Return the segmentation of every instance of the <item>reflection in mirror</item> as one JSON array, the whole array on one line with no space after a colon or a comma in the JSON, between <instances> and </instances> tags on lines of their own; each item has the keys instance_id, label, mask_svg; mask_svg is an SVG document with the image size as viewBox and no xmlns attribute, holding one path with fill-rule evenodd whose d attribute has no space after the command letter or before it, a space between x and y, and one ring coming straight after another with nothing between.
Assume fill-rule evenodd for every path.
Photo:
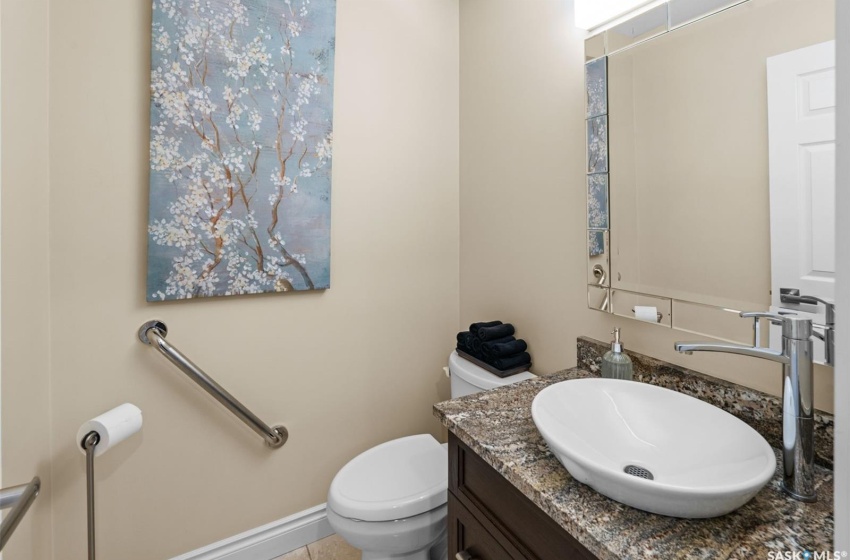
<instances>
[{"instance_id":1,"label":"reflection in mirror","mask_svg":"<svg viewBox=\"0 0 850 560\"><path fill-rule=\"evenodd\" d=\"M832 364L834 316L823 302L835 302L835 118L836 112L835 83L836 77L834 40L797 49L771 57L767 62L767 80L769 133L771 268L771 310L777 312L794 312L825 326L824 342L814 341L815 360ZM771 326L771 347L781 346L781 328Z\"/></svg>"},{"instance_id":2,"label":"reflection in mirror","mask_svg":"<svg viewBox=\"0 0 850 560\"><path fill-rule=\"evenodd\" d=\"M608 135L607 131L608 125L606 116L602 115L587 120L587 173L591 174L600 173L608 172Z\"/></svg>"},{"instance_id":3,"label":"reflection in mirror","mask_svg":"<svg viewBox=\"0 0 850 560\"><path fill-rule=\"evenodd\" d=\"M591 118L607 114L607 58L603 57L586 64L585 68L586 92L586 118Z\"/></svg>"},{"instance_id":4,"label":"reflection in mirror","mask_svg":"<svg viewBox=\"0 0 850 560\"><path fill-rule=\"evenodd\" d=\"M670 299L657 297L621 290L611 289L611 301L612 313L619 316L640 320L668 327L672 327L672 303Z\"/></svg>"},{"instance_id":5,"label":"reflection in mirror","mask_svg":"<svg viewBox=\"0 0 850 560\"><path fill-rule=\"evenodd\" d=\"M585 42L585 60L588 61L604 56L606 54L605 37L604 32L590 37Z\"/></svg>"},{"instance_id":6,"label":"reflection in mirror","mask_svg":"<svg viewBox=\"0 0 850 560\"><path fill-rule=\"evenodd\" d=\"M614 27L607 31L607 52L611 53L631 46L666 32L668 23L668 4L662 4L638 15Z\"/></svg>"},{"instance_id":7,"label":"reflection in mirror","mask_svg":"<svg viewBox=\"0 0 850 560\"><path fill-rule=\"evenodd\" d=\"M749 345L753 344L753 321L740 318L739 310L709 306L701 304L677 300L673 300L672 304L673 314L673 328L698 335L704 335L730 342ZM767 321L762 321L762 332L767 333ZM763 336L759 343L764 346L768 345L766 336Z\"/></svg>"},{"instance_id":8,"label":"reflection in mirror","mask_svg":"<svg viewBox=\"0 0 850 560\"><path fill-rule=\"evenodd\" d=\"M587 227L590 229L606 229L609 227L608 178L608 174L594 174L587 177L588 185L588 222Z\"/></svg>"},{"instance_id":9,"label":"reflection in mirror","mask_svg":"<svg viewBox=\"0 0 850 560\"><path fill-rule=\"evenodd\" d=\"M830 322L823 305L781 300L781 292L790 290L829 301L834 301L835 91L834 0L671 0L586 40L587 122L588 269L589 299L600 279L611 287L605 310L633 318L636 305L664 307L662 325L741 343L751 343L752 325L738 319L736 310L788 312L811 316L825 340L831 340ZM778 330L766 328L762 344L778 344ZM823 356L824 349L815 341L816 356Z\"/></svg>"},{"instance_id":10,"label":"reflection in mirror","mask_svg":"<svg viewBox=\"0 0 850 560\"><path fill-rule=\"evenodd\" d=\"M604 287L588 285L587 288L588 308L606 312L610 312L610 290Z\"/></svg>"},{"instance_id":11,"label":"reflection in mirror","mask_svg":"<svg viewBox=\"0 0 850 560\"><path fill-rule=\"evenodd\" d=\"M607 165L609 169L611 268L612 288L725 308L763 310L771 306L771 231L768 125L767 59L834 38L834 0L752 0L609 56L608 69Z\"/></svg>"},{"instance_id":12,"label":"reflection in mirror","mask_svg":"<svg viewBox=\"0 0 850 560\"><path fill-rule=\"evenodd\" d=\"M606 286L610 286L609 272L610 268L609 262L608 243L608 232L603 230L588 230L588 257L587 268L588 274L587 283L593 285Z\"/></svg>"},{"instance_id":13,"label":"reflection in mirror","mask_svg":"<svg viewBox=\"0 0 850 560\"><path fill-rule=\"evenodd\" d=\"M668 5L669 9L670 27L672 29L695 21L709 14L717 12L743 2L744 0L669 0Z\"/></svg>"}]
</instances>

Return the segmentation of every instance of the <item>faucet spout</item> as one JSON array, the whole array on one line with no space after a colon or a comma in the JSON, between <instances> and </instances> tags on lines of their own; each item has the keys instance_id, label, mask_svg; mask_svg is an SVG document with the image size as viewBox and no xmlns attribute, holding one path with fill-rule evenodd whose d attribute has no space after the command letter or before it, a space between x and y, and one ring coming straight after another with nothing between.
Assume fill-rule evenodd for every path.
<instances>
[{"instance_id":1,"label":"faucet spout","mask_svg":"<svg viewBox=\"0 0 850 560\"><path fill-rule=\"evenodd\" d=\"M772 361L785 364L789 362L789 358L781 352L764 348L759 348L742 345L726 343L678 342L673 345L676 351L690 355L694 352L717 352L748 356Z\"/></svg>"},{"instance_id":2,"label":"faucet spout","mask_svg":"<svg viewBox=\"0 0 850 560\"><path fill-rule=\"evenodd\" d=\"M789 316L783 317L758 312L740 313L742 317L755 318L757 325L760 318L781 321L783 335L781 352L758 346L758 329L754 328L754 347L729 343L677 342L674 346L676 351L687 354L695 352L719 352L754 357L780 363L783 367L783 402L782 415L783 435L782 439L783 477L782 489L795 499L806 502L816 501L814 482L814 446L812 332L812 320Z\"/></svg>"}]
</instances>

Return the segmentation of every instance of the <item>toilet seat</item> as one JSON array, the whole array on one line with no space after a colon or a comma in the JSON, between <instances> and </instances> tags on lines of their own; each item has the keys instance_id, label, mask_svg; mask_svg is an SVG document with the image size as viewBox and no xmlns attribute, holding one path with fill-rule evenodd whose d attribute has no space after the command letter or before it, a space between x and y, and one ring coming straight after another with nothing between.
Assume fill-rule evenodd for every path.
<instances>
[{"instance_id":1,"label":"toilet seat","mask_svg":"<svg viewBox=\"0 0 850 560\"><path fill-rule=\"evenodd\" d=\"M448 455L446 449L430 435L422 434L393 440L369 449L353 459L341 469L332 482L328 497L328 506L337 514L346 518L364 521L391 521L412 517L438 508L447 502L448 468Z\"/></svg>"}]
</instances>

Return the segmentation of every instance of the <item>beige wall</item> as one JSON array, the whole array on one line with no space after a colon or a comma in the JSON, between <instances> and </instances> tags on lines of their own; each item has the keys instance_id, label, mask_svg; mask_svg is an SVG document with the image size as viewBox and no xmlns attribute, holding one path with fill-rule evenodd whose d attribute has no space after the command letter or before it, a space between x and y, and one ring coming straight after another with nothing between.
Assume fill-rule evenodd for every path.
<instances>
[{"instance_id":1,"label":"beige wall","mask_svg":"<svg viewBox=\"0 0 850 560\"><path fill-rule=\"evenodd\" d=\"M52 554L50 444L51 440L50 409L48 214L48 0L1 0L0 5L0 86L2 129L0 133L2 208L2 248L2 349L0 397L2 438L2 487L26 483L37 474L43 485L40 495L4 550L4 559L48 560Z\"/></svg>"},{"instance_id":2,"label":"beige wall","mask_svg":"<svg viewBox=\"0 0 850 560\"><path fill-rule=\"evenodd\" d=\"M499 319L515 323L519 335L528 340L537 371L546 373L575 365L575 336L596 329L585 328L598 321L597 315L587 310L585 287L585 234L583 76L583 33L572 26L572 3L558 0L532 0L518 9L515 0L462 0L460 4L460 108L461 189L460 194L461 326L477 320Z\"/></svg>"},{"instance_id":3,"label":"beige wall","mask_svg":"<svg viewBox=\"0 0 850 560\"><path fill-rule=\"evenodd\" d=\"M572 25L572 3L561 0L531 0L518 7L516 0L462 0L460 6L461 222L461 326L477 320L501 319L516 323L520 335L529 340L537 372L548 373L575 365L575 338L581 334L608 341L613 326L621 326L627 348L776 394L782 390L779 366L758 360L724 355L680 355L671 350L675 340L694 339L692 335L588 310L586 301L585 239L585 171L583 45L584 33ZM820 367L816 373L816 406L832 411L832 377L830 369Z\"/></svg>"},{"instance_id":4,"label":"beige wall","mask_svg":"<svg viewBox=\"0 0 850 560\"><path fill-rule=\"evenodd\" d=\"M50 20L51 269L55 522L56 558L83 558L85 543L84 458L75 448L74 435L81 421L128 400L144 410L144 432L97 460L99 555L123 560L167 558L321 503L334 473L355 454L387 439L420 432L441 433L430 406L449 395L443 370L458 320L458 0L340 0L338 4L331 290L321 293L259 296L159 304L144 303L147 192L150 2L52 2ZM136 340L136 329L150 317L166 321L170 340L266 420L285 423L291 433L286 447L273 451L159 356Z\"/></svg>"}]
</instances>

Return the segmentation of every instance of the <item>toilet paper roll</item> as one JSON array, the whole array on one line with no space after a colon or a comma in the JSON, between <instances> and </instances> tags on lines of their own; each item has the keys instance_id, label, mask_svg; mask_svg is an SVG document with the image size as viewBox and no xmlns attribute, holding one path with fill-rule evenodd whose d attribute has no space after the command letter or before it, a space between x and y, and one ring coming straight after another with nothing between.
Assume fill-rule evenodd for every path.
<instances>
[{"instance_id":1,"label":"toilet paper roll","mask_svg":"<svg viewBox=\"0 0 850 560\"><path fill-rule=\"evenodd\" d=\"M635 306L634 310L636 319L643 321L654 323L658 323L658 314L657 307L653 306Z\"/></svg>"},{"instance_id":2,"label":"toilet paper roll","mask_svg":"<svg viewBox=\"0 0 850 560\"><path fill-rule=\"evenodd\" d=\"M85 455L85 450L82 446L82 441L89 432L94 431L98 433L100 439L95 448L95 456L99 456L126 439L139 431L142 426L142 411L133 404L125 403L83 423L77 433L76 443L81 452Z\"/></svg>"}]
</instances>

